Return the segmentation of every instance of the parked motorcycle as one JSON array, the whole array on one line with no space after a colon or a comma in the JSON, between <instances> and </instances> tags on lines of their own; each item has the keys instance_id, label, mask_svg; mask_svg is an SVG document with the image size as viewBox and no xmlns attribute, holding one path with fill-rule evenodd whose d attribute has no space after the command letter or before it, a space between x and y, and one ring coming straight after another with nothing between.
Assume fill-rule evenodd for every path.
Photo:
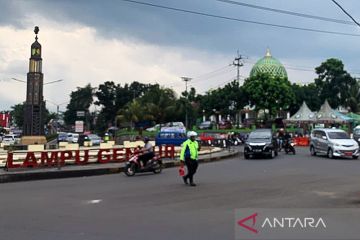
<instances>
[{"instance_id":1,"label":"parked motorcycle","mask_svg":"<svg viewBox=\"0 0 360 240\"><path fill-rule=\"evenodd\" d=\"M295 156L296 152L294 146L295 146L294 141L293 143L291 139L285 139L283 143L283 148L286 154L291 153L293 153Z\"/></svg>"},{"instance_id":2,"label":"parked motorcycle","mask_svg":"<svg viewBox=\"0 0 360 240\"><path fill-rule=\"evenodd\" d=\"M160 156L156 155L154 157L147 161L146 165L142 168L141 167L139 160L139 154L137 153L132 156L128 161L125 166L124 173L128 176L133 176L137 173L150 172L154 172L152 173L157 174L161 173L162 169L162 161L160 158Z\"/></svg>"}]
</instances>

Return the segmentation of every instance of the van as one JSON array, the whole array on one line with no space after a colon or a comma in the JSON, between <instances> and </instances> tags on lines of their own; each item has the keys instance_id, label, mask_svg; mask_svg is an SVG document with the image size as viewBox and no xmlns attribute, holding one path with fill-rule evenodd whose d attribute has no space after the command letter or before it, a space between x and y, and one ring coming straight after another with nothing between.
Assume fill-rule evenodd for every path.
<instances>
[{"instance_id":1,"label":"van","mask_svg":"<svg viewBox=\"0 0 360 240\"><path fill-rule=\"evenodd\" d=\"M156 136L155 141L155 145L159 146L160 145L168 145L181 146L182 143L187 140L186 134L182 132L169 132L165 131L167 132L159 132Z\"/></svg>"},{"instance_id":2,"label":"van","mask_svg":"<svg viewBox=\"0 0 360 240\"><path fill-rule=\"evenodd\" d=\"M311 132L310 141L310 153L314 156L318 154L326 154L329 158L340 157L351 157L354 159L358 159L359 155L359 145L355 140L350 138L348 134L344 131L339 129L329 129L315 129Z\"/></svg>"}]
</instances>

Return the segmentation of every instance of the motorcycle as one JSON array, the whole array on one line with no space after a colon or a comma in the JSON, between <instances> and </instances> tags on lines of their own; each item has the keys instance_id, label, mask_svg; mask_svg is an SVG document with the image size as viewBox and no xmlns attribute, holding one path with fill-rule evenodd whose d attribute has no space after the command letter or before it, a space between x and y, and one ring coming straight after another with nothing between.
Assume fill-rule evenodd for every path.
<instances>
[{"instance_id":1,"label":"motorcycle","mask_svg":"<svg viewBox=\"0 0 360 240\"><path fill-rule=\"evenodd\" d=\"M295 147L294 149L295 144L290 140L292 139L286 139L285 141L284 139L283 148L286 154L290 153L291 151L294 155L296 154Z\"/></svg>"},{"instance_id":2,"label":"motorcycle","mask_svg":"<svg viewBox=\"0 0 360 240\"><path fill-rule=\"evenodd\" d=\"M161 160L159 155L155 155L154 157L147 161L146 165L142 168L141 167L139 159L139 153L136 153L129 159L125 166L124 173L128 176L133 176L137 173L150 172L154 172L152 173L157 174L161 173L162 169L162 160Z\"/></svg>"}]
</instances>

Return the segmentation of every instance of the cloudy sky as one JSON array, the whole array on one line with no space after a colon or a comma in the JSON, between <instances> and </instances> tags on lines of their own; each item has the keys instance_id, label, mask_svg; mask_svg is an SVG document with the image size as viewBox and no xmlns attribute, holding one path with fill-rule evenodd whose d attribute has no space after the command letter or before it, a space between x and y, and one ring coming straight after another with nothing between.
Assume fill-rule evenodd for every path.
<instances>
[{"instance_id":1,"label":"cloudy sky","mask_svg":"<svg viewBox=\"0 0 360 240\"><path fill-rule=\"evenodd\" d=\"M48 1L34 0L20 1L0 0L0 110L7 110L13 105L24 101L26 89L25 84L11 80L11 78L26 80L31 43L35 40L33 30L35 25L40 26L39 41L42 45L43 69L45 83L64 78L63 82L45 85L44 94L49 109L55 112L56 104L62 104L59 109L64 111L70 92L89 83L95 87L106 80L122 84L137 81L145 83L158 83L166 87L173 87L179 94L185 87L180 77L185 76L194 78L190 84L201 93L223 85L236 77L236 68L231 65L238 52L245 57L243 66L240 71L242 78L247 77L254 63L264 55L267 47L271 49L272 55L283 63L287 69L290 81L298 83L311 83L315 76L313 69L328 58L335 57L343 61L347 70L356 76L360 76L360 27L350 24L343 24L293 16L246 7L214 0L140 0L138 1L162 6L236 19L303 28L352 34L357 36L330 34L281 28L205 16L118 0L52 0ZM331 0L233 0L238 2L346 21L351 21ZM360 21L360 1L352 0L336 0L356 19Z\"/></svg>"}]
</instances>

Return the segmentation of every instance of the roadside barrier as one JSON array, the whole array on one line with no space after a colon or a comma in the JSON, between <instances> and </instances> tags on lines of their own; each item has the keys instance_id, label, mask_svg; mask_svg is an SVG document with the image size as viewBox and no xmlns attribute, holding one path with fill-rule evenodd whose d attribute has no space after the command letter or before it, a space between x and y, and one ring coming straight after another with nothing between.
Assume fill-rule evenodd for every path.
<instances>
[{"instance_id":1,"label":"roadside barrier","mask_svg":"<svg viewBox=\"0 0 360 240\"><path fill-rule=\"evenodd\" d=\"M294 142L296 146L309 146L310 140L308 137L295 137L294 139L293 137L293 142Z\"/></svg>"}]
</instances>

